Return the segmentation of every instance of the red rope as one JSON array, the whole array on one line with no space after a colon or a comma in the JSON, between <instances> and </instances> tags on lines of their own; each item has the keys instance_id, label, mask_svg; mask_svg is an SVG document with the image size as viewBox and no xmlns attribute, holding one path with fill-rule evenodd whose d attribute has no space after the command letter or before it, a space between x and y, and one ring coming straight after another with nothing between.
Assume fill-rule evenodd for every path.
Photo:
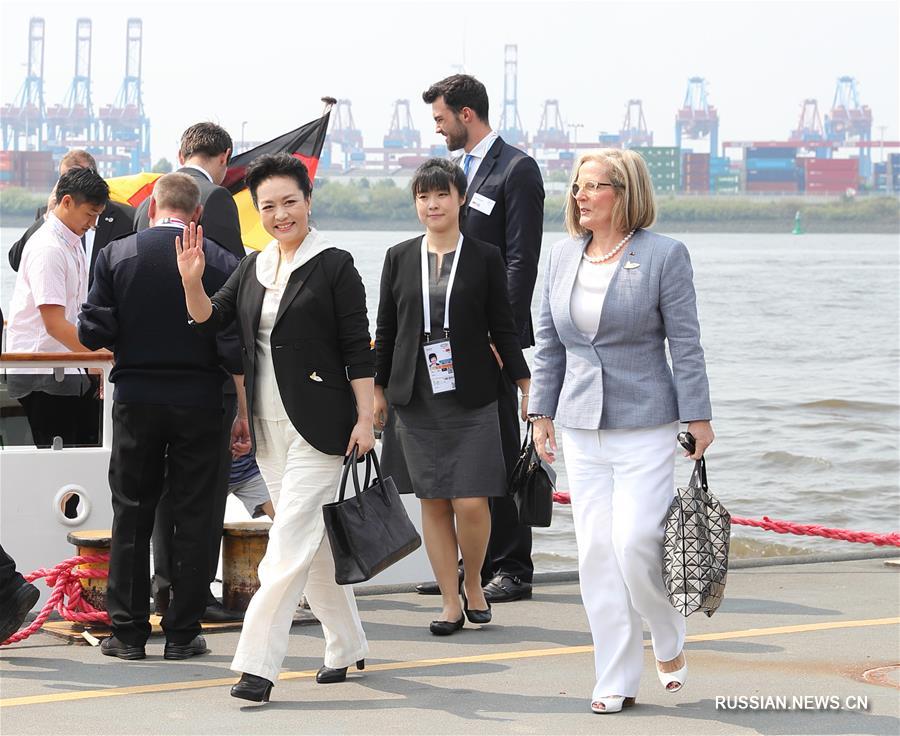
<instances>
[{"instance_id":1,"label":"red rope","mask_svg":"<svg viewBox=\"0 0 900 736\"><path fill-rule=\"evenodd\" d=\"M792 534L804 536L815 536L857 543L867 543L879 546L895 546L900 547L900 532L884 533L886 534L824 527L820 525L810 524L800 524L788 521L774 520L764 516L761 520L732 516L731 520L732 524L754 527L782 534ZM554 502L562 504L571 504L569 492L555 492L553 496Z\"/></svg>"},{"instance_id":2,"label":"red rope","mask_svg":"<svg viewBox=\"0 0 900 736\"><path fill-rule=\"evenodd\" d=\"M109 554L74 556L50 568L40 568L24 577L29 583L40 578L46 578L46 584L53 589L48 601L32 623L0 644L0 646L16 643L25 639L40 629L43 624L54 610L67 620L82 623L111 623L108 614L104 611L99 611L83 599L81 580L89 578L108 578L108 569L100 568L93 568L74 570L77 566L90 563L103 563L109 560Z\"/></svg>"}]
</instances>

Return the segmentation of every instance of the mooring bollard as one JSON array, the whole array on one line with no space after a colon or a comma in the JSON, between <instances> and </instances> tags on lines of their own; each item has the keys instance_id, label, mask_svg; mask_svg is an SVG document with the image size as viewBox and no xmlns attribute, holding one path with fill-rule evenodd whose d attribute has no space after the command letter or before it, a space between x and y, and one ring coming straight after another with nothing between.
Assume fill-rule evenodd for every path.
<instances>
[{"instance_id":1,"label":"mooring bollard","mask_svg":"<svg viewBox=\"0 0 900 736\"><path fill-rule=\"evenodd\" d=\"M224 525L222 554L223 582L223 608L235 611L247 611L250 600L260 585L257 572L258 566L266 550L271 522L229 522Z\"/></svg>"},{"instance_id":2,"label":"mooring bollard","mask_svg":"<svg viewBox=\"0 0 900 736\"><path fill-rule=\"evenodd\" d=\"M77 555L84 556L103 554L109 555L111 542L111 530L81 530L70 532L67 536L67 541L76 547ZM89 577L88 569L103 569L108 570L108 562L96 562L79 565L75 571L85 571L86 577L79 578L83 589L82 596L91 606L100 611L106 611L107 607L106 597L107 587L107 577Z\"/></svg>"}]
</instances>

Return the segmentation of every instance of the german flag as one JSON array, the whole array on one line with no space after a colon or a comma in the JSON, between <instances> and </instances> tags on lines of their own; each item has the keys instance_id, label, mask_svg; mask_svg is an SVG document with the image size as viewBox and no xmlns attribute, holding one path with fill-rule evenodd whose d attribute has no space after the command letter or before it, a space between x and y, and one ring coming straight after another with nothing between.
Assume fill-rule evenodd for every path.
<instances>
[{"instance_id":1,"label":"german flag","mask_svg":"<svg viewBox=\"0 0 900 736\"><path fill-rule=\"evenodd\" d=\"M237 205L240 221L242 240L245 246L260 250L272 239L262 226L248 190L244 184L244 178L248 165L260 155L287 152L307 165L311 180L314 180L327 131L331 108L335 101L333 98L323 98L326 108L323 115L319 118L232 158L222 185L230 191ZM134 175L112 178L108 180L111 199L136 207L152 193L154 182L162 175L157 173L141 173Z\"/></svg>"}]
</instances>

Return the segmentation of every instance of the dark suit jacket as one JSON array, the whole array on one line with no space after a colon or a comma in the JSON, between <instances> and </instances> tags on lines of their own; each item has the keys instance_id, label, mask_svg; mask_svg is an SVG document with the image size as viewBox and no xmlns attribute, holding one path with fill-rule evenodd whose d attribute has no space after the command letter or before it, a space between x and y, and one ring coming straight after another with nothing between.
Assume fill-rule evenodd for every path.
<instances>
[{"instance_id":1,"label":"dark suit jacket","mask_svg":"<svg viewBox=\"0 0 900 736\"><path fill-rule=\"evenodd\" d=\"M241 238L241 233L237 207L230 192L223 187L213 184L202 172L190 167L183 167L176 171L193 177L200 190L200 201L203 208L199 224L203 226L205 237L215 241L234 255L240 260L246 255ZM138 207L134 221L134 230L141 231L149 228L149 197Z\"/></svg>"},{"instance_id":2,"label":"dark suit jacket","mask_svg":"<svg viewBox=\"0 0 900 736\"><path fill-rule=\"evenodd\" d=\"M94 269L99 252L111 242L134 232L133 222L135 209L128 205L109 201L105 209L98 218L89 267L89 287L93 282ZM12 245L8 254L10 264L14 271L18 271L25 245L32 236L44 223L44 215L46 211L46 206L37 209L35 222L28 228L21 238Z\"/></svg>"},{"instance_id":3,"label":"dark suit jacket","mask_svg":"<svg viewBox=\"0 0 900 736\"><path fill-rule=\"evenodd\" d=\"M504 363L504 370L512 380L529 377L529 371L520 346L507 291L507 278L499 251L489 244L465 237L450 302L450 338L457 397L462 405L471 408L479 407L497 399L499 368L490 345L492 339ZM421 346L424 342L421 277L421 244L423 235L392 247L387 252L382 273L376 333L376 384L385 388L390 404L405 406L411 399L417 360L423 359Z\"/></svg>"},{"instance_id":4,"label":"dark suit jacket","mask_svg":"<svg viewBox=\"0 0 900 736\"><path fill-rule=\"evenodd\" d=\"M272 355L278 388L288 416L298 433L317 449L329 455L344 455L357 415L355 400L349 380L374 376L374 360L370 344L364 286L350 254L336 248L328 248L292 273L284 292L271 336ZM203 330L219 330L236 320L242 348L249 411L252 417L254 409L256 341L265 290L256 277L256 252L243 259L221 290L212 297L213 313L209 320L196 326Z\"/></svg>"},{"instance_id":5,"label":"dark suit jacket","mask_svg":"<svg viewBox=\"0 0 900 736\"><path fill-rule=\"evenodd\" d=\"M461 214L461 229L464 235L493 244L499 248L506 267L509 294L521 346L528 347L534 345L534 338L531 314L531 304L537 273L542 238L544 190L540 170L532 157L498 138L491 147L482 161L467 192L466 205ZM475 192L496 202L489 216L469 205Z\"/></svg>"}]
</instances>

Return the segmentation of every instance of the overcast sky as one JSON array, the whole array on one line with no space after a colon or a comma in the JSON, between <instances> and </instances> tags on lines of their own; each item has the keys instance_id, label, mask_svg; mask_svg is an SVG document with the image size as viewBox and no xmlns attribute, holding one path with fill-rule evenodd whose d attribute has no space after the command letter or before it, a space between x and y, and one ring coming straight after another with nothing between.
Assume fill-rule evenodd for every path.
<instances>
[{"instance_id":1,"label":"overcast sky","mask_svg":"<svg viewBox=\"0 0 900 736\"><path fill-rule=\"evenodd\" d=\"M720 140L785 139L796 124L803 98L817 98L823 115L830 108L838 75L857 77L861 101L874 111L874 138L898 139L898 24L898 2L526 2L306 2L162 0L63 3L2 1L2 104L18 96L26 71L28 18L38 15L46 20L45 101L49 105L64 101L74 73L75 18L90 17L93 22L93 98L95 109L115 100L124 74L126 20L131 16L143 18L143 97L152 125L152 158L174 157L182 129L205 118L224 125L238 141L245 120L247 140L266 140L319 115L322 95L351 99L356 126L363 130L366 146L380 146L390 122L394 99L408 98L424 144L443 142L433 131L428 107L421 102L421 92L432 82L463 68L486 83L491 99L491 123L497 127L503 95L503 45L518 44L519 111L525 130L535 134L546 98L557 98L565 124L579 123L578 141L595 140L598 132L619 130L628 98L640 98L657 146L674 144L674 113L683 100L688 76L704 76L709 82L709 99L720 111Z\"/></svg>"}]
</instances>

